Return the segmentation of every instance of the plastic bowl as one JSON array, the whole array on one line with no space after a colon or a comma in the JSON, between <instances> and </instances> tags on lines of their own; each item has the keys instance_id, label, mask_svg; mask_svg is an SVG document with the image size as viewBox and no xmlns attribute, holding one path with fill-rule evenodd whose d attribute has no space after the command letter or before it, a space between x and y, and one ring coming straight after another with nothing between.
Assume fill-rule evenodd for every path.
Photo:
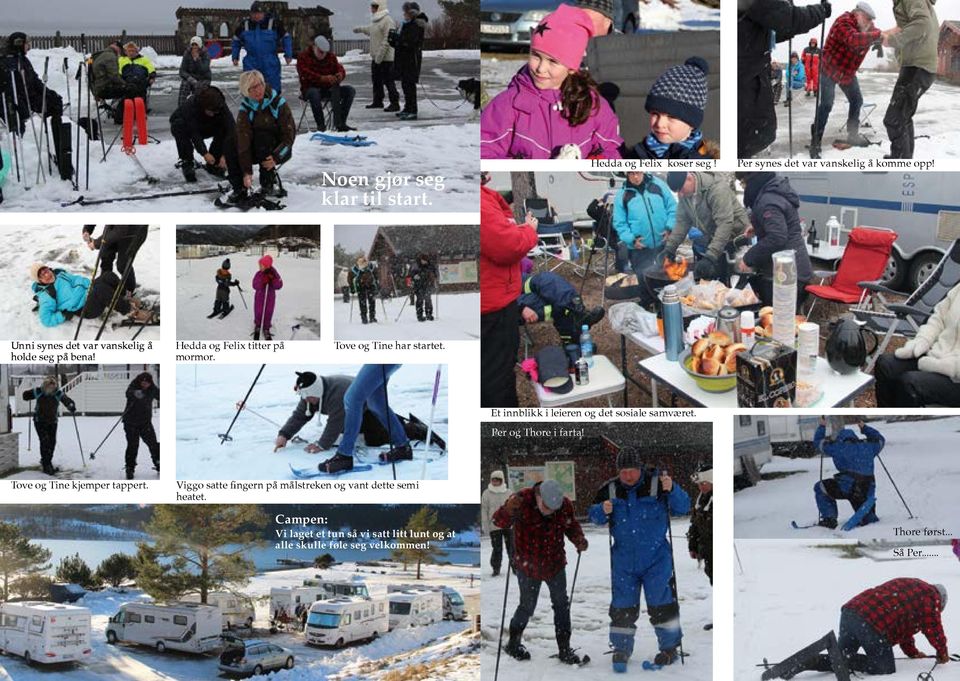
<instances>
[{"instance_id":1,"label":"plastic bowl","mask_svg":"<svg viewBox=\"0 0 960 681\"><path fill-rule=\"evenodd\" d=\"M686 349L681 355L679 360L684 370L696 383L702 390L712 393L720 393L727 392L736 388L737 378L736 373L720 376L710 376L697 373L690 368L692 357L690 350Z\"/></svg>"}]
</instances>

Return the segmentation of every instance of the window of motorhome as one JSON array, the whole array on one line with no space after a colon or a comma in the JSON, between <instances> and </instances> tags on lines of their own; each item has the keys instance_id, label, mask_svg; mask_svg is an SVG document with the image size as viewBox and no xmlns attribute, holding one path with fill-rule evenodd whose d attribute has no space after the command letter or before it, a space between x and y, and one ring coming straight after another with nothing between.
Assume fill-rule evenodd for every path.
<instances>
[{"instance_id":1,"label":"window of motorhome","mask_svg":"<svg viewBox=\"0 0 960 681\"><path fill-rule=\"evenodd\" d=\"M343 615L343 624L346 625L350 625L352 622L352 616L348 613L347 613Z\"/></svg>"},{"instance_id":2,"label":"window of motorhome","mask_svg":"<svg viewBox=\"0 0 960 681\"><path fill-rule=\"evenodd\" d=\"M390 614L401 615L406 615L410 614L411 608L411 604L406 602L390 602Z\"/></svg>"},{"instance_id":3,"label":"window of motorhome","mask_svg":"<svg viewBox=\"0 0 960 681\"><path fill-rule=\"evenodd\" d=\"M14 615L4 614L2 621L2 626L6 628L18 628L18 616Z\"/></svg>"},{"instance_id":4,"label":"window of motorhome","mask_svg":"<svg viewBox=\"0 0 960 681\"><path fill-rule=\"evenodd\" d=\"M451 604L456 605L462 605L465 603L459 593L454 593L452 594L447 594Z\"/></svg>"},{"instance_id":5,"label":"window of motorhome","mask_svg":"<svg viewBox=\"0 0 960 681\"><path fill-rule=\"evenodd\" d=\"M739 426L745 427L751 425L752 420L751 416L739 415Z\"/></svg>"},{"instance_id":6,"label":"window of motorhome","mask_svg":"<svg viewBox=\"0 0 960 681\"><path fill-rule=\"evenodd\" d=\"M363 617L366 618L370 616L370 610L368 609L364 609L363 612Z\"/></svg>"},{"instance_id":7,"label":"window of motorhome","mask_svg":"<svg viewBox=\"0 0 960 681\"><path fill-rule=\"evenodd\" d=\"M183 626L187 625L187 617L180 615L174 615L173 620L174 624Z\"/></svg>"},{"instance_id":8,"label":"window of motorhome","mask_svg":"<svg viewBox=\"0 0 960 681\"><path fill-rule=\"evenodd\" d=\"M152 615L145 615L143 620L147 623L155 623L155 617Z\"/></svg>"},{"instance_id":9,"label":"window of motorhome","mask_svg":"<svg viewBox=\"0 0 960 681\"><path fill-rule=\"evenodd\" d=\"M378 612L381 613L385 612L384 611L384 604L380 602Z\"/></svg>"},{"instance_id":10,"label":"window of motorhome","mask_svg":"<svg viewBox=\"0 0 960 681\"><path fill-rule=\"evenodd\" d=\"M127 612L126 615L126 623L141 623L141 616L139 613Z\"/></svg>"},{"instance_id":11,"label":"window of motorhome","mask_svg":"<svg viewBox=\"0 0 960 681\"><path fill-rule=\"evenodd\" d=\"M334 629L339 626L340 614L330 613L311 612L308 617L307 625L313 627Z\"/></svg>"},{"instance_id":12,"label":"window of motorhome","mask_svg":"<svg viewBox=\"0 0 960 681\"><path fill-rule=\"evenodd\" d=\"M30 629L31 633L42 633L43 629L43 618L39 616L32 616L31 621Z\"/></svg>"}]
</instances>

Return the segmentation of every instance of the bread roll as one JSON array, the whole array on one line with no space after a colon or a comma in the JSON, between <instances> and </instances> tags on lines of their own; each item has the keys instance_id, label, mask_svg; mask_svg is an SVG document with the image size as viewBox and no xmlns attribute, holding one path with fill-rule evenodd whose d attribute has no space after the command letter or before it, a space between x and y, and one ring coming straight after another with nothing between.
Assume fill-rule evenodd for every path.
<instances>
[{"instance_id":1,"label":"bread roll","mask_svg":"<svg viewBox=\"0 0 960 681\"><path fill-rule=\"evenodd\" d=\"M702 337L693 343L691 350L691 354L694 356L699 358L705 351L709 347L710 343L707 337Z\"/></svg>"},{"instance_id":2,"label":"bread roll","mask_svg":"<svg viewBox=\"0 0 960 681\"><path fill-rule=\"evenodd\" d=\"M722 365L721 362L711 358L705 358L701 361L699 374L714 376L718 375Z\"/></svg>"},{"instance_id":3,"label":"bread roll","mask_svg":"<svg viewBox=\"0 0 960 681\"><path fill-rule=\"evenodd\" d=\"M772 329L773 323L773 314L771 313L761 315L760 320L760 324L762 328L768 329Z\"/></svg>"},{"instance_id":4,"label":"bread roll","mask_svg":"<svg viewBox=\"0 0 960 681\"><path fill-rule=\"evenodd\" d=\"M768 314L773 315L773 306L763 306L758 312L758 316L761 317Z\"/></svg>"},{"instance_id":5,"label":"bread roll","mask_svg":"<svg viewBox=\"0 0 960 681\"><path fill-rule=\"evenodd\" d=\"M717 331L709 333L708 337L711 343L721 347L725 347L731 344L732 340L727 333Z\"/></svg>"}]
</instances>

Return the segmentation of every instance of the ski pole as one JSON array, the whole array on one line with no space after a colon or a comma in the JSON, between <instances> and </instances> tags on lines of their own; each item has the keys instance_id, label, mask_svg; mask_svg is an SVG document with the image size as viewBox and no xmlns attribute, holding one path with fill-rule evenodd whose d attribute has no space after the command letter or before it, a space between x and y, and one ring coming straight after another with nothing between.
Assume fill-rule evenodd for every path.
<instances>
[{"instance_id":1,"label":"ski pole","mask_svg":"<svg viewBox=\"0 0 960 681\"><path fill-rule=\"evenodd\" d=\"M739 553L737 545L734 542L734 550L740 574L743 575L744 571L741 559Z\"/></svg>"},{"instance_id":2,"label":"ski pole","mask_svg":"<svg viewBox=\"0 0 960 681\"><path fill-rule=\"evenodd\" d=\"M505 578L504 596L503 601L498 641L497 655L495 669L494 681L498 679L499 668L502 646L502 638L504 626L506 607L510 580L512 569L512 565L509 555L507 571Z\"/></svg>"},{"instance_id":3,"label":"ski pole","mask_svg":"<svg viewBox=\"0 0 960 681\"><path fill-rule=\"evenodd\" d=\"M156 199L174 197L198 195L214 193L223 193L223 188L219 185L215 188L181 191L135 196L123 196L104 199L98 199L88 200L83 195L70 202L61 202L61 207L67 207L75 205L87 206L130 201L152 200Z\"/></svg>"},{"instance_id":4,"label":"ski pole","mask_svg":"<svg viewBox=\"0 0 960 681\"><path fill-rule=\"evenodd\" d=\"M88 306L90 289L91 289L96 278L99 267L101 261L102 249L98 249L95 265L91 279L91 284L86 293L83 306L78 321L73 340L76 341L79 335L81 326Z\"/></svg>"},{"instance_id":5,"label":"ski pole","mask_svg":"<svg viewBox=\"0 0 960 681\"><path fill-rule=\"evenodd\" d=\"M79 190L80 173L80 117L82 102L81 98L82 78L83 54L81 54L81 59L78 65L77 72L75 77L77 81L77 120L75 160L75 176L74 185L75 189ZM85 46L85 36L81 33L81 47Z\"/></svg>"},{"instance_id":6,"label":"ski pole","mask_svg":"<svg viewBox=\"0 0 960 681\"><path fill-rule=\"evenodd\" d=\"M264 362L261 367L250 386L247 392L231 422L226 432L218 435L221 439L221 445L228 440L232 440L229 434L245 404L261 375L266 365Z\"/></svg>"},{"instance_id":7,"label":"ski pole","mask_svg":"<svg viewBox=\"0 0 960 681\"><path fill-rule=\"evenodd\" d=\"M822 140L817 139L820 133L819 128L819 121L822 80L822 63L825 34L825 26L826 16L821 22L821 27L820 40L818 47L820 53L817 59L817 86L815 98L815 112L812 136L811 146L816 145L819 159L819 148ZM828 0L820 0L821 8ZM824 120L824 129L826 124Z\"/></svg>"},{"instance_id":8,"label":"ski pole","mask_svg":"<svg viewBox=\"0 0 960 681\"><path fill-rule=\"evenodd\" d=\"M788 54L786 80L787 93L788 123L789 155L791 159L793 156L793 141L792 118L792 86L793 66L791 61L793 52L792 49L792 34L788 41ZM791 14L792 14L794 5L793 0L790 0Z\"/></svg>"},{"instance_id":9,"label":"ski pole","mask_svg":"<svg viewBox=\"0 0 960 681\"><path fill-rule=\"evenodd\" d=\"M90 166L90 143L92 134L91 97L90 81L88 72L87 77L87 107L86 144L85 142L86 154L85 190L89 192ZM85 36L82 35L81 69L86 66L86 53Z\"/></svg>"},{"instance_id":10,"label":"ski pole","mask_svg":"<svg viewBox=\"0 0 960 681\"><path fill-rule=\"evenodd\" d=\"M5 92L0 94L0 103L3 107L4 117L4 125L9 136L10 155L14 158L17 182L20 183L19 158L15 138L10 127L8 118L12 118L11 113L7 106Z\"/></svg>"},{"instance_id":11,"label":"ski pole","mask_svg":"<svg viewBox=\"0 0 960 681\"><path fill-rule=\"evenodd\" d=\"M903 504L908 512L909 519L914 519L914 517L898 487L892 477L883 461L878 453L876 458L880 463Z\"/></svg>"},{"instance_id":12,"label":"ski pole","mask_svg":"<svg viewBox=\"0 0 960 681\"><path fill-rule=\"evenodd\" d=\"M255 416L279 428L282 426L276 421L246 406L242 403L237 403L238 410L242 410L244 409ZM295 434L289 441L300 444L307 444L306 440Z\"/></svg>"},{"instance_id":13,"label":"ski pole","mask_svg":"<svg viewBox=\"0 0 960 681\"><path fill-rule=\"evenodd\" d=\"M349 313L349 323L353 324L352 323L353 309L354 296L350 296L349 302L350 306Z\"/></svg>"},{"instance_id":14,"label":"ski pole","mask_svg":"<svg viewBox=\"0 0 960 681\"><path fill-rule=\"evenodd\" d=\"M49 61L49 55L44 60L44 69L42 81L43 85L42 93L43 99L41 110L42 130L42 141L44 138L46 142L48 175L52 178L53 174L53 169L51 161L50 136L49 126L47 120L47 88Z\"/></svg>"},{"instance_id":15,"label":"ski pole","mask_svg":"<svg viewBox=\"0 0 960 681\"><path fill-rule=\"evenodd\" d=\"M23 146L23 141L22 134L25 130L19 108L19 97L13 69L9 73L12 92L13 104L13 110L16 120L15 125L16 125L14 142L15 146L19 143L23 165L23 182L25 190L31 189L27 184L29 176L27 169L26 156L26 152ZM19 171L18 173L18 181L20 181Z\"/></svg>"},{"instance_id":16,"label":"ski pole","mask_svg":"<svg viewBox=\"0 0 960 681\"><path fill-rule=\"evenodd\" d=\"M671 586L676 603L678 628L680 620L679 601L679 596L676 575L676 569L672 531L672 522L670 513L668 496L663 496L668 528L668 535L670 547L671 567L672 571L671 580ZM681 664L685 665L684 656L683 645L681 636L678 646L680 651Z\"/></svg>"},{"instance_id":17,"label":"ski pole","mask_svg":"<svg viewBox=\"0 0 960 681\"><path fill-rule=\"evenodd\" d=\"M110 316L111 316L122 293L122 291L132 269L133 263L140 248L146 240L148 233L148 227L144 225L144 231L142 236L134 246L114 293L110 304L102 321L94 340L99 341L102 335Z\"/></svg>"},{"instance_id":18,"label":"ski pole","mask_svg":"<svg viewBox=\"0 0 960 681\"><path fill-rule=\"evenodd\" d=\"M442 365L438 363L436 371L432 397L431 409L425 445L425 454L429 456L429 451L432 439L434 417L437 400L442 369ZM426 479L426 469L428 460L425 455L422 466L421 475L421 479Z\"/></svg>"},{"instance_id":19,"label":"ski pole","mask_svg":"<svg viewBox=\"0 0 960 681\"><path fill-rule=\"evenodd\" d=\"M581 560L582 552L578 550L577 554L577 558L574 575L572 581L571 590L568 602L568 609L572 609L573 598L580 564Z\"/></svg>"},{"instance_id":20,"label":"ski pole","mask_svg":"<svg viewBox=\"0 0 960 681\"><path fill-rule=\"evenodd\" d=\"M382 387L384 394L384 399L388 433L388 439L390 443L391 452L393 448L392 431L392 421L388 398L388 378L386 374L385 365L381 363L382 383ZM396 460L391 460L391 464L393 479L397 480L396 471Z\"/></svg>"},{"instance_id":21,"label":"ski pole","mask_svg":"<svg viewBox=\"0 0 960 681\"><path fill-rule=\"evenodd\" d=\"M237 287L242 303L243 302L245 310L249 309L244 298L242 289L239 284L239 281Z\"/></svg>"},{"instance_id":22,"label":"ski pole","mask_svg":"<svg viewBox=\"0 0 960 681\"><path fill-rule=\"evenodd\" d=\"M401 309L395 319L395 323L398 322L401 315L406 306L409 301L409 298L405 296L404 298L404 302L401 308ZM351 311L352 313L352 308Z\"/></svg>"},{"instance_id":23,"label":"ski pole","mask_svg":"<svg viewBox=\"0 0 960 681\"><path fill-rule=\"evenodd\" d=\"M121 415L95 450L89 455L90 461L95 460L97 454L110 436L126 415L133 403L127 406Z\"/></svg>"},{"instance_id":24,"label":"ski pole","mask_svg":"<svg viewBox=\"0 0 960 681\"><path fill-rule=\"evenodd\" d=\"M38 156L38 165L37 178L34 183L38 185L41 181L46 184L46 173L44 172L41 151L42 153L42 146L40 142L41 137L38 134L35 123L32 109L28 97L27 102L27 108L31 130L37 150ZM24 92L28 93L25 74L21 67L15 70L19 73L21 82L23 84Z\"/></svg>"},{"instance_id":25,"label":"ski pole","mask_svg":"<svg viewBox=\"0 0 960 681\"><path fill-rule=\"evenodd\" d=\"M72 411L71 413L75 427L75 430L78 442L78 446L81 457L83 463L83 467L86 468L87 466L83 453L83 450L78 427L76 419L75 411Z\"/></svg>"}]
</instances>

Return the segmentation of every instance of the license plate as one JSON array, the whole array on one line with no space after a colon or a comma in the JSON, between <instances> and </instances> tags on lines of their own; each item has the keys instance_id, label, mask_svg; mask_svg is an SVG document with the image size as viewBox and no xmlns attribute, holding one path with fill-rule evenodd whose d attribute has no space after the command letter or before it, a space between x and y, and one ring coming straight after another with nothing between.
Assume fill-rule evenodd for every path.
<instances>
[{"instance_id":1,"label":"license plate","mask_svg":"<svg viewBox=\"0 0 960 681\"><path fill-rule=\"evenodd\" d=\"M511 31L508 25L481 23L481 33L504 34L509 34Z\"/></svg>"}]
</instances>

